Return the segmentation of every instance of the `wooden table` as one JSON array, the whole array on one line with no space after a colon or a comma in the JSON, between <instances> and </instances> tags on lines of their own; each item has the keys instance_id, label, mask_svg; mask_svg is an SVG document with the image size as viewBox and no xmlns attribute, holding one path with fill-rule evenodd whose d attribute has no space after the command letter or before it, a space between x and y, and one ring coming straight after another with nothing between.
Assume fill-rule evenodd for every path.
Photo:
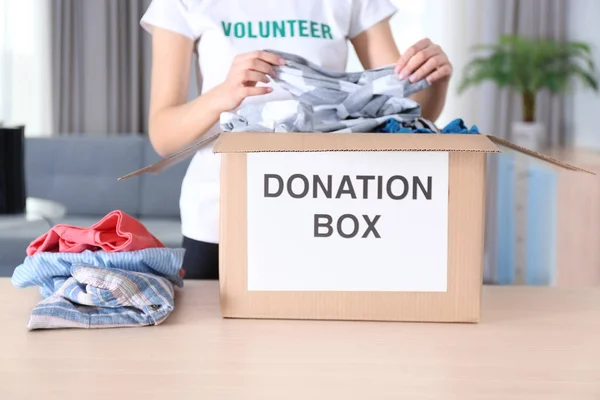
<instances>
[{"instance_id":1,"label":"wooden table","mask_svg":"<svg viewBox=\"0 0 600 400\"><path fill-rule=\"evenodd\" d=\"M218 311L218 286L211 282L186 282L186 287L176 298L176 310L162 326L143 328L100 330L63 330L26 332L26 324L31 307L40 299L36 289L14 289L6 279L0 281L0 399L12 400L21 399L269 399L503 399L600 399L600 289L484 287L484 319L479 325L252 320L223 320Z\"/></svg>"}]
</instances>

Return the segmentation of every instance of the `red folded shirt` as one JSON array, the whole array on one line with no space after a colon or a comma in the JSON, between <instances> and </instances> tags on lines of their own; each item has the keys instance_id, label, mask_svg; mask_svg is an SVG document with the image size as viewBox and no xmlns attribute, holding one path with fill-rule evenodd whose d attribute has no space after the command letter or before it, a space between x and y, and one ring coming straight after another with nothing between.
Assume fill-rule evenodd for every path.
<instances>
[{"instance_id":1,"label":"red folded shirt","mask_svg":"<svg viewBox=\"0 0 600 400\"><path fill-rule=\"evenodd\" d=\"M57 252L78 253L88 250L96 251L101 250L109 252L121 252L141 250L147 248L156 247L165 248L163 244L147 230L143 224L136 219L121 211L117 210L108 214L98 222L92 226L84 228L62 224L56 225L49 231L32 242L27 249L27 255L30 256L38 252Z\"/></svg>"}]
</instances>

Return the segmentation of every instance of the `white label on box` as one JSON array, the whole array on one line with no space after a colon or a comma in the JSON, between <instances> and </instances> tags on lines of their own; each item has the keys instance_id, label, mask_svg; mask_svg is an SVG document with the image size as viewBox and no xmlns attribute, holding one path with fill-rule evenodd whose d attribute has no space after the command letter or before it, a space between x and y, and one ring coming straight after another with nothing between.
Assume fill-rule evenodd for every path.
<instances>
[{"instance_id":1,"label":"white label on box","mask_svg":"<svg viewBox=\"0 0 600 400\"><path fill-rule=\"evenodd\" d=\"M448 192L449 156L447 152L354 152L283 152L251 153L247 154L247 234L248 256L247 275L249 291L396 291L447 292L448 226Z\"/></svg>"}]
</instances>

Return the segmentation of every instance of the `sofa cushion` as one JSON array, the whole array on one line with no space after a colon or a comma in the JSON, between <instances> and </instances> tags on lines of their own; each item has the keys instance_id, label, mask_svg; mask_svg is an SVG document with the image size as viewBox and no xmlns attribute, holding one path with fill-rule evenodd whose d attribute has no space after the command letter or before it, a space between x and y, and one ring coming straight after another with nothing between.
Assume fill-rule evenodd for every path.
<instances>
[{"instance_id":1,"label":"sofa cushion","mask_svg":"<svg viewBox=\"0 0 600 400\"><path fill-rule=\"evenodd\" d=\"M132 135L98 137L72 135L47 138L27 138L25 148L26 162L27 196L52 200L65 205L70 215L102 216L111 211L118 209L135 216L139 215L139 181L134 179L118 182L117 178L143 166L142 159L143 143L147 141L143 137Z\"/></svg>"},{"instance_id":2,"label":"sofa cushion","mask_svg":"<svg viewBox=\"0 0 600 400\"><path fill-rule=\"evenodd\" d=\"M180 221L176 219L154 218L141 218L140 220L151 233L163 243L166 247L173 248L180 248L182 245L182 241L183 237L181 231L181 225Z\"/></svg>"},{"instance_id":3,"label":"sofa cushion","mask_svg":"<svg viewBox=\"0 0 600 400\"><path fill-rule=\"evenodd\" d=\"M26 256L26 249L33 240L48 231L49 227L47 221L40 220L38 221L32 221L25 223L12 225L10 228L0 229L0 277L10 277L16 267L22 263Z\"/></svg>"},{"instance_id":4,"label":"sofa cushion","mask_svg":"<svg viewBox=\"0 0 600 400\"><path fill-rule=\"evenodd\" d=\"M144 174L139 177L141 186L140 193L140 211L141 217L162 218L180 218L179 200L181 189L181 185L190 161L189 159L181 162L158 174ZM149 142L144 143L143 162L144 166L149 165L161 159L154 150Z\"/></svg>"}]
</instances>

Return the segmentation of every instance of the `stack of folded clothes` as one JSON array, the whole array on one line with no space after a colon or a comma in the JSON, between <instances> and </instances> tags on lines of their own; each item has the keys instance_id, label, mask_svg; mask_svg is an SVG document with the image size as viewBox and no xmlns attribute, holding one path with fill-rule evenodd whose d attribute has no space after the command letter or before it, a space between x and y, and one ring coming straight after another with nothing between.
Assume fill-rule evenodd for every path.
<instances>
[{"instance_id":1,"label":"stack of folded clothes","mask_svg":"<svg viewBox=\"0 0 600 400\"><path fill-rule=\"evenodd\" d=\"M290 95L291 99L273 101L244 106L235 112L221 113L220 124L223 131L266 132L330 132L334 133L353 132L410 133L479 133L477 127L467 128L461 119L457 119L442 129L437 128L434 123L421 117L421 106L408 97L413 94L429 87L430 83L424 80L413 83L406 79L402 80L395 74L393 65L359 72L343 72L327 70L297 55L271 50L265 50L283 57L287 61L285 65L275 67L274 85L284 90Z\"/></svg>"},{"instance_id":2,"label":"stack of folded clothes","mask_svg":"<svg viewBox=\"0 0 600 400\"><path fill-rule=\"evenodd\" d=\"M124 212L116 210L108 214L97 223L87 228L58 224L31 243L27 250L27 258L15 270L12 277L12 285L21 288L39 285L43 299L32 311L28 325L28 330L60 328L103 328L157 325L163 322L174 309L175 287L183 287L181 272L184 249L168 249L138 221Z\"/></svg>"}]
</instances>

